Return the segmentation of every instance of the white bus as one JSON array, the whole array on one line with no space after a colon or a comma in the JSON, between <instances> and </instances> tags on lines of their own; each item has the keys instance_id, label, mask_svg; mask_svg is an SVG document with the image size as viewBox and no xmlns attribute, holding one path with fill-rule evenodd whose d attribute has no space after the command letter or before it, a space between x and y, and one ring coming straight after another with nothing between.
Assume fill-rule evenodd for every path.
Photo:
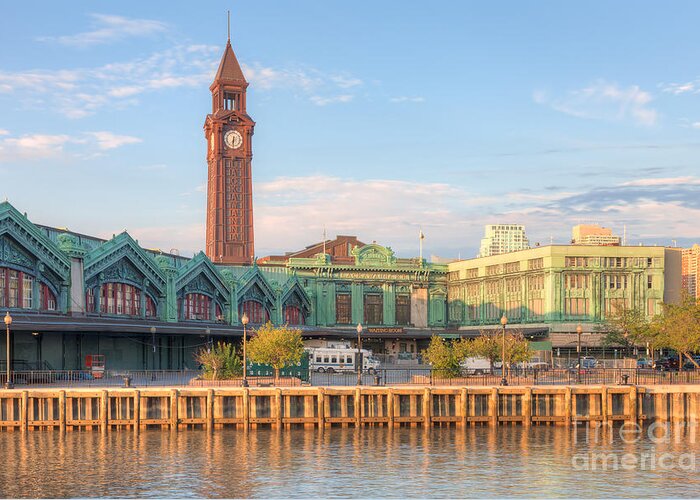
<instances>
[{"instance_id":1,"label":"white bus","mask_svg":"<svg viewBox=\"0 0 700 500\"><path fill-rule=\"evenodd\" d=\"M309 365L311 370L321 373L348 372L352 372L356 371L356 357L358 353L357 349L343 348L311 348L306 350L309 352ZM371 374L375 374L380 365L380 361L373 357L372 352L362 348L363 371Z\"/></svg>"}]
</instances>

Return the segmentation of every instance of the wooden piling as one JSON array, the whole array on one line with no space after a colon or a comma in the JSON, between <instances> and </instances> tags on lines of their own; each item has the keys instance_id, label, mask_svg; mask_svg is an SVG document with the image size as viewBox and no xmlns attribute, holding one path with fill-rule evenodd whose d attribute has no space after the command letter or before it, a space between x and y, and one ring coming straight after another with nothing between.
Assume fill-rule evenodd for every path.
<instances>
[{"instance_id":1,"label":"wooden piling","mask_svg":"<svg viewBox=\"0 0 700 500\"><path fill-rule=\"evenodd\" d=\"M532 417L532 389L528 386L522 396L521 404L522 412L522 422L523 426L529 427L531 425Z\"/></svg>"},{"instance_id":2,"label":"wooden piling","mask_svg":"<svg viewBox=\"0 0 700 500\"><path fill-rule=\"evenodd\" d=\"M628 404L629 408L629 421L633 423L637 423L639 414L638 407L638 392L636 386L630 386L629 393L629 400Z\"/></svg>"},{"instance_id":3,"label":"wooden piling","mask_svg":"<svg viewBox=\"0 0 700 500\"><path fill-rule=\"evenodd\" d=\"M389 427L395 427L394 412L395 414L394 405L394 392L392 388L389 387L387 397L387 407L388 423Z\"/></svg>"},{"instance_id":4,"label":"wooden piling","mask_svg":"<svg viewBox=\"0 0 700 500\"><path fill-rule=\"evenodd\" d=\"M489 396L488 405L488 412L490 419L490 425L494 426L498 425L498 397L499 395L497 387L493 387Z\"/></svg>"},{"instance_id":5,"label":"wooden piling","mask_svg":"<svg viewBox=\"0 0 700 500\"><path fill-rule=\"evenodd\" d=\"M172 389L170 393L170 426L171 430L178 430L179 416L179 393L178 389Z\"/></svg>"},{"instance_id":6,"label":"wooden piling","mask_svg":"<svg viewBox=\"0 0 700 500\"><path fill-rule=\"evenodd\" d=\"M426 429L431 427L431 410L432 396L430 387L425 387L423 395L423 406L422 410L423 416L423 424Z\"/></svg>"},{"instance_id":7,"label":"wooden piling","mask_svg":"<svg viewBox=\"0 0 700 500\"><path fill-rule=\"evenodd\" d=\"M66 431L66 390L59 390L59 428L62 433Z\"/></svg>"},{"instance_id":8,"label":"wooden piling","mask_svg":"<svg viewBox=\"0 0 700 500\"><path fill-rule=\"evenodd\" d=\"M108 429L108 413L109 395L107 390L102 390L100 397L100 429L102 433L106 433Z\"/></svg>"},{"instance_id":9,"label":"wooden piling","mask_svg":"<svg viewBox=\"0 0 700 500\"><path fill-rule=\"evenodd\" d=\"M141 424L141 395L139 390L134 390L134 412L133 427L136 432L139 432Z\"/></svg>"}]
</instances>

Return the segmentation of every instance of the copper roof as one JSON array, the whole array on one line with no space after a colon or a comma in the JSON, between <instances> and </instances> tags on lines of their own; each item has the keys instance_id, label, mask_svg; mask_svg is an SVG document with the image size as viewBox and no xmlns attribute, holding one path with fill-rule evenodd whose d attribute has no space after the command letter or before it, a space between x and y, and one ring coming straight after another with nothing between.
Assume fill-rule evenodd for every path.
<instances>
[{"instance_id":1,"label":"copper roof","mask_svg":"<svg viewBox=\"0 0 700 500\"><path fill-rule=\"evenodd\" d=\"M247 83L233 50L229 40L228 41L218 69L215 77L214 82L221 80Z\"/></svg>"}]
</instances>

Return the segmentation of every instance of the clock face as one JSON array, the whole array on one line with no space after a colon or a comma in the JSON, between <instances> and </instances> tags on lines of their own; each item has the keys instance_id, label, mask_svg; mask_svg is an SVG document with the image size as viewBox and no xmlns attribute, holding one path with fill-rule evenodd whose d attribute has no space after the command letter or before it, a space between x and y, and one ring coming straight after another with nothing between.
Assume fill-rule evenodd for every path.
<instances>
[{"instance_id":1,"label":"clock face","mask_svg":"<svg viewBox=\"0 0 700 500\"><path fill-rule=\"evenodd\" d=\"M230 130L225 133L224 137L224 141L227 147L231 149L236 149L240 148L243 142L242 134L236 130Z\"/></svg>"}]
</instances>

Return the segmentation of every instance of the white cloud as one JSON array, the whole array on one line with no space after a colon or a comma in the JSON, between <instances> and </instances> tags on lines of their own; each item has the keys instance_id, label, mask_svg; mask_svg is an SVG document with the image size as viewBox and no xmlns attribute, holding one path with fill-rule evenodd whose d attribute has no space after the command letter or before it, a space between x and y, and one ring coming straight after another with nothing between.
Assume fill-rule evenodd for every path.
<instances>
[{"instance_id":1,"label":"white cloud","mask_svg":"<svg viewBox=\"0 0 700 500\"><path fill-rule=\"evenodd\" d=\"M10 137L0 140L0 159L7 161L14 159L44 159L60 155L63 152L65 145L73 140L69 135L30 134L18 138Z\"/></svg>"},{"instance_id":2,"label":"white cloud","mask_svg":"<svg viewBox=\"0 0 700 500\"><path fill-rule=\"evenodd\" d=\"M10 132L8 130L4 129L0 129L0 136L5 135L9 135Z\"/></svg>"},{"instance_id":3,"label":"white cloud","mask_svg":"<svg viewBox=\"0 0 700 500\"><path fill-rule=\"evenodd\" d=\"M342 95L330 96L324 97L316 95L311 96L310 99L311 102L318 106L325 106L329 104L338 103L347 103L353 100L354 96L349 94L344 94Z\"/></svg>"},{"instance_id":4,"label":"white cloud","mask_svg":"<svg viewBox=\"0 0 700 500\"><path fill-rule=\"evenodd\" d=\"M700 129L700 122L693 122L691 125L692 128L695 128Z\"/></svg>"},{"instance_id":5,"label":"white cloud","mask_svg":"<svg viewBox=\"0 0 700 500\"><path fill-rule=\"evenodd\" d=\"M132 19L117 15L91 14L96 29L89 31L72 35L66 35L55 37L42 37L38 40L49 42L57 42L61 44L81 47L85 47L112 42L131 37L141 37L163 32L167 30L167 25L159 21L143 19Z\"/></svg>"},{"instance_id":6,"label":"white cloud","mask_svg":"<svg viewBox=\"0 0 700 500\"><path fill-rule=\"evenodd\" d=\"M471 223L471 218L466 216L465 199L469 199L471 193L447 184L379 179L361 180L318 175L303 177L283 177L255 184L255 222L256 246L259 255L302 248L320 238L325 224L330 234L354 234L368 242L377 239L381 243L393 245L404 254L417 255L417 232L420 225L429 239L425 243L433 248L455 242L455 234L463 234Z\"/></svg>"},{"instance_id":7,"label":"white cloud","mask_svg":"<svg viewBox=\"0 0 700 500\"><path fill-rule=\"evenodd\" d=\"M689 93L696 93L700 92L700 80L693 81L682 83L677 83L661 84L660 87L663 92L667 93L671 93L675 95L679 95Z\"/></svg>"},{"instance_id":8,"label":"white cloud","mask_svg":"<svg viewBox=\"0 0 700 500\"><path fill-rule=\"evenodd\" d=\"M640 179L623 183L622 186L636 186L640 187L657 186L686 185L700 185L700 178L689 176L681 176L683 177L663 178L652 178Z\"/></svg>"},{"instance_id":9,"label":"white cloud","mask_svg":"<svg viewBox=\"0 0 700 500\"><path fill-rule=\"evenodd\" d=\"M28 108L45 107L50 103L52 108L70 118L84 118L104 109L119 109L137 104L139 96L145 93L177 88L205 88L212 82L221 54L221 47L196 44L192 45L179 45L167 50L153 53L147 57L124 62L116 62L93 68L80 68L55 71L49 70L36 70L16 72L0 72L0 93L16 93L20 101ZM348 102L354 98L352 90L364 85L362 80L348 75L324 72L313 68L298 67L273 68L257 63L241 65L246 77L257 89L265 91L292 91L316 105L324 105L336 102ZM38 86L46 90L41 95L44 100L38 99L35 90Z\"/></svg>"},{"instance_id":10,"label":"white cloud","mask_svg":"<svg viewBox=\"0 0 700 500\"><path fill-rule=\"evenodd\" d=\"M561 97L551 97L546 92L538 90L533 93L533 99L536 103L550 106L554 110L579 118L621 121L632 121L640 125L650 126L655 124L658 117L657 111L649 106L652 100L651 94L634 85L623 88L614 83L599 81L582 89L571 91Z\"/></svg>"},{"instance_id":11,"label":"white cloud","mask_svg":"<svg viewBox=\"0 0 700 500\"><path fill-rule=\"evenodd\" d=\"M87 134L95 138L99 149L106 150L118 148L124 145L138 143L143 141L139 138L131 136L113 134L113 133L105 131L99 131L97 132L88 132Z\"/></svg>"},{"instance_id":12,"label":"white cloud","mask_svg":"<svg viewBox=\"0 0 700 500\"><path fill-rule=\"evenodd\" d=\"M119 148L124 145L141 142L141 139L130 136L119 135L104 131L86 132L80 135L54 134L28 134L18 137L5 137L0 140L0 159L8 162L13 161L36 160L60 157L69 154L68 146L72 146L70 153L78 158L85 158L94 157L97 152Z\"/></svg>"},{"instance_id":13,"label":"white cloud","mask_svg":"<svg viewBox=\"0 0 700 500\"><path fill-rule=\"evenodd\" d=\"M180 45L164 51L154 53L147 57L125 62L108 64L94 68L80 68L68 70L36 70L21 72L0 72L0 91L16 93L19 100L30 108L50 106L70 118L83 118L104 109L117 109L137 104L136 97L140 94L169 88L206 86L210 83L216 70L220 48L211 46L197 45L188 46ZM35 90L38 86L46 90L41 95L43 99L38 99Z\"/></svg>"},{"instance_id":14,"label":"white cloud","mask_svg":"<svg viewBox=\"0 0 700 500\"><path fill-rule=\"evenodd\" d=\"M411 97L407 96L402 96L398 97L394 97L390 98L390 102L395 103L401 103L405 102L414 103L420 103L425 102L425 98L420 96Z\"/></svg>"}]
</instances>

